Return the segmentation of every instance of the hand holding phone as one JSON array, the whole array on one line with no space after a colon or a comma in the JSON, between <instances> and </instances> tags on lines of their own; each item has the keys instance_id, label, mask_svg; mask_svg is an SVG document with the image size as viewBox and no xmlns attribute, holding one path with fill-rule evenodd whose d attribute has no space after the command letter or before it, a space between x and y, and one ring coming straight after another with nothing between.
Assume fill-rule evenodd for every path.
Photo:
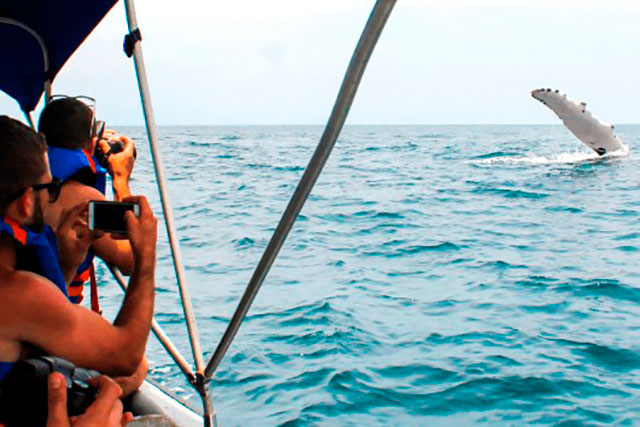
<instances>
[{"instance_id":1,"label":"hand holding phone","mask_svg":"<svg viewBox=\"0 0 640 427\"><path fill-rule=\"evenodd\" d=\"M127 235L127 224L125 220L125 212L132 211L136 217L140 217L140 205L130 202L90 201L88 207L88 228L91 230L99 230L107 232Z\"/></svg>"},{"instance_id":2,"label":"hand holding phone","mask_svg":"<svg viewBox=\"0 0 640 427\"><path fill-rule=\"evenodd\" d=\"M157 220L154 216L147 199L143 196L131 196L124 199L127 202L134 203L140 207L140 215L137 217L132 213L126 213L127 228L128 232L127 237L130 243L134 257L134 271L137 265L141 270L146 268L147 273L153 274L155 263L157 235Z\"/></svg>"}]
</instances>

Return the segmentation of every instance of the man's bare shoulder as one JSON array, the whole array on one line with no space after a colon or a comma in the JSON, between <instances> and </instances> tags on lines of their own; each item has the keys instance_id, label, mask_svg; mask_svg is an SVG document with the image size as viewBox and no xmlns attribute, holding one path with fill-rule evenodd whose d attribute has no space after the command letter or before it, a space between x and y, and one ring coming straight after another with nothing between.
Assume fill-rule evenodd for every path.
<instances>
[{"instance_id":1,"label":"man's bare shoulder","mask_svg":"<svg viewBox=\"0 0 640 427\"><path fill-rule=\"evenodd\" d=\"M64 296L56 286L46 278L30 272L24 271L13 271L2 268L0 270L0 322L6 325L20 323L20 319L25 319L37 313L42 313L41 309L45 309L52 303L56 305L65 300Z\"/></svg>"},{"instance_id":2,"label":"man's bare shoulder","mask_svg":"<svg viewBox=\"0 0 640 427\"><path fill-rule=\"evenodd\" d=\"M33 297L53 295L58 299L64 297L56 285L44 277L34 273L26 271L11 271L4 269L0 269L0 305L6 305L11 304L15 301L32 301Z\"/></svg>"},{"instance_id":3,"label":"man's bare shoulder","mask_svg":"<svg viewBox=\"0 0 640 427\"><path fill-rule=\"evenodd\" d=\"M12 271L4 269L0 274L0 340L17 341L30 344L43 349L52 354L58 354L51 351L52 342L62 339L60 334L69 333L81 313L77 310L82 308L70 303L63 293L49 280L36 274L24 271Z\"/></svg>"}]
</instances>

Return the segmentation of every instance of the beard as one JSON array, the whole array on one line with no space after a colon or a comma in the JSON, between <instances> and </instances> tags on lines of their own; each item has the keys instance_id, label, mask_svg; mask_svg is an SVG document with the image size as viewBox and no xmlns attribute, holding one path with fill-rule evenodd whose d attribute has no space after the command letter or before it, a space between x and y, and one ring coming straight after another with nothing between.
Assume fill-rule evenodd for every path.
<instances>
[{"instance_id":1,"label":"beard","mask_svg":"<svg viewBox=\"0 0 640 427\"><path fill-rule=\"evenodd\" d=\"M35 199L36 201L33 214L31 223L28 227L34 232L38 233L43 232L46 224L44 216L44 212L42 204L42 200L40 196L40 193L36 193Z\"/></svg>"}]
</instances>

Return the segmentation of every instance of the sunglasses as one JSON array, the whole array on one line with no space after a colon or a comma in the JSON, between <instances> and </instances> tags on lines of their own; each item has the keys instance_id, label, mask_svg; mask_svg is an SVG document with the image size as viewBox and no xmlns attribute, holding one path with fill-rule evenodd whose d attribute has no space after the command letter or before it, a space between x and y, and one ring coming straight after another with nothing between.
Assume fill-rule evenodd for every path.
<instances>
[{"instance_id":1,"label":"sunglasses","mask_svg":"<svg viewBox=\"0 0 640 427\"><path fill-rule=\"evenodd\" d=\"M101 133L104 131L105 123L104 121L97 120L96 111L96 102L95 98L88 96L81 95L77 96L70 96L62 94L54 94L48 98L47 103L58 100L63 99L72 99L80 101L87 105L91 110L93 114L91 123L90 128L90 135L92 139L96 137L102 137Z\"/></svg>"},{"instance_id":2,"label":"sunglasses","mask_svg":"<svg viewBox=\"0 0 640 427\"><path fill-rule=\"evenodd\" d=\"M58 199L62 188L63 182L58 179L54 179L48 183L38 184L32 185L22 189L15 193L5 199L5 205L15 200L23 194L28 188L32 188L34 191L38 191L42 190L47 189L49 196L49 203L55 203Z\"/></svg>"}]
</instances>

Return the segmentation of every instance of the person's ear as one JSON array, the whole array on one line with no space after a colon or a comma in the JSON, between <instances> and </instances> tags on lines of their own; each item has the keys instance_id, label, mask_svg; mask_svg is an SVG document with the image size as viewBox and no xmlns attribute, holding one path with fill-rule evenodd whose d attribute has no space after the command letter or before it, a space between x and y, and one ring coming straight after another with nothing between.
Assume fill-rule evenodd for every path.
<instances>
[{"instance_id":1,"label":"person's ear","mask_svg":"<svg viewBox=\"0 0 640 427\"><path fill-rule=\"evenodd\" d=\"M23 218L29 218L33 215L35 208L35 203L34 190L31 188L27 188L23 193L16 201L18 214Z\"/></svg>"}]
</instances>

